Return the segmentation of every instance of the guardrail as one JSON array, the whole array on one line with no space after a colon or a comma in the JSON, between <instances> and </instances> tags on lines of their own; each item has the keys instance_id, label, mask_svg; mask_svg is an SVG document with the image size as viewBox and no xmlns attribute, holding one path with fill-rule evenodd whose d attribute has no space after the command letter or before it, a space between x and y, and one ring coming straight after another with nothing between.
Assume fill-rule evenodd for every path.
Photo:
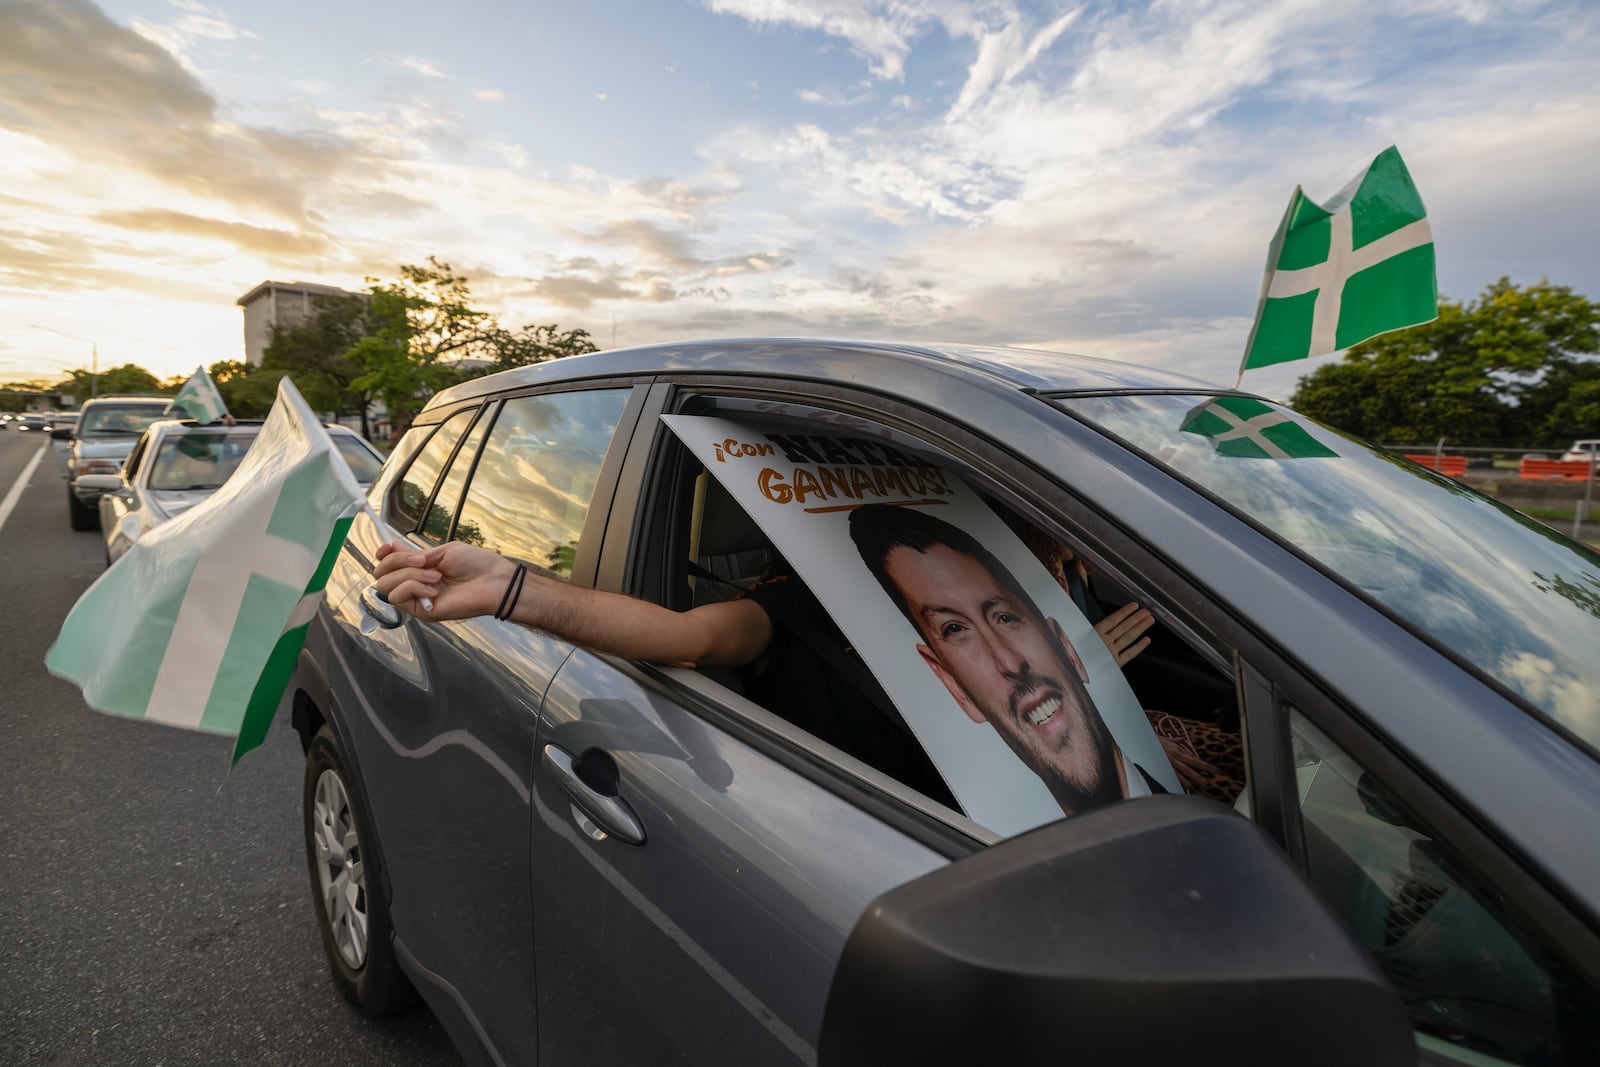
<instances>
[{"instance_id":1,"label":"guardrail","mask_svg":"<svg viewBox=\"0 0 1600 1067\"><path fill-rule=\"evenodd\" d=\"M1524 458L1519 463L1519 477L1524 479L1552 481L1584 481L1589 477L1592 467L1589 461L1544 460Z\"/></svg>"}]
</instances>

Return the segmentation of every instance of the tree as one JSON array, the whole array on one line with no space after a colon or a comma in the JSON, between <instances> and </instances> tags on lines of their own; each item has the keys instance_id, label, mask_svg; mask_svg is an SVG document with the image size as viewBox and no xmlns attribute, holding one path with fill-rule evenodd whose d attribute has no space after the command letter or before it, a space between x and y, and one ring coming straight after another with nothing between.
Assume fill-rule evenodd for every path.
<instances>
[{"instance_id":1,"label":"tree","mask_svg":"<svg viewBox=\"0 0 1600 1067\"><path fill-rule=\"evenodd\" d=\"M70 370L68 377L56 386L59 391L71 394L81 402L96 394L96 387L98 395L133 394L157 395L163 392L162 383L152 374L143 368L131 363L99 372L97 384L89 370Z\"/></svg>"},{"instance_id":2,"label":"tree","mask_svg":"<svg viewBox=\"0 0 1600 1067\"><path fill-rule=\"evenodd\" d=\"M482 346L494 366L485 369L485 373L538 363L565 356L598 351L587 330L577 329L562 331L554 324L537 326L525 325L515 332L498 327L487 331Z\"/></svg>"},{"instance_id":3,"label":"tree","mask_svg":"<svg viewBox=\"0 0 1600 1067\"><path fill-rule=\"evenodd\" d=\"M369 390L355 384L368 370L357 348L363 339L380 329L383 324L374 317L369 300L363 296L321 296L313 299L311 313L296 323L276 328L264 353L260 371L271 374L271 388L275 393L277 380L288 374L315 409L333 412L337 418L349 410L360 413L363 435L368 435L367 412L371 398Z\"/></svg>"},{"instance_id":4,"label":"tree","mask_svg":"<svg viewBox=\"0 0 1600 1067\"><path fill-rule=\"evenodd\" d=\"M1382 336L1352 348L1339 363L1326 364L1301 379L1289 403L1299 411L1362 437L1389 442L1427 442L1443 438L1462 444L1482 443L1559 444L1600 429L1600 362L1592 358L1600 349L1600 307L1566 287L1543 282L1521 288L1503 278L1466 306L1442 299L1437 321Z\"/></svg>"}]
</instances>

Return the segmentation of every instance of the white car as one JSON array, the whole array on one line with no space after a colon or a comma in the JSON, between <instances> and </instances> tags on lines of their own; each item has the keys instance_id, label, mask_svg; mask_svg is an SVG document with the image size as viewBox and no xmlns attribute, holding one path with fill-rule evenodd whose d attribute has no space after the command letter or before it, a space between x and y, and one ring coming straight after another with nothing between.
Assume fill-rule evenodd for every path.
<instances>
[{"instance_id":1,"label":"white car","mask_svg":"<svg viewBox=\"0 0 1600 1067\"><path fill-rule=\"evenodd\" d=\"M1592 460L1600 461L1600 439L1581 439L1574 442L1561 458L1566 461L1588 462Z\"/></svg>"},{"instance_id":2,"label":"white car","mask_svg":"<svg viewBox=\"0 0 1600 1067\"><path fill-rule=\"evenodd\" d=\"M102 495L99 502L100 523L105 536L107 566L115 562L146 532L200 502L221 486L235 470L261 430L260 422L244 422L233 425L201 425L189 420L161 420L147 428L124 463L118 487ZM327 426L327 432L361 484L370 485L381 467L382 458L363 438L342 426Z\"/></svg>"}]
</instances>

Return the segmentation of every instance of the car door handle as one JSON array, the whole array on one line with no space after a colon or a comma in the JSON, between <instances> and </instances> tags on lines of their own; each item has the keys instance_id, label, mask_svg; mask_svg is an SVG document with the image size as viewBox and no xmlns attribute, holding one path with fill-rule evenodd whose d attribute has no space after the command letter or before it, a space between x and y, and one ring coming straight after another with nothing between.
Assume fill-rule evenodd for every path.
<instances>
[{"instance_id":1,"label":"car door handle","mask_svg":"<svg viewBox=\"0 0 1600 1067\"><path fill-rule=\"evenodd\" d=\"M578 808L606 833L628 844L641 845L647 840L644 828L629 806L616 792L616 766L610 755L599 749L588 749L581 758L601 763L602 769L598 776L606 779L599 787L586 782L584 772L569 753L553 744L546 744L543 750L543 761Z\"/></svg>"},{"instance_id":2,"label":"car door handle","mask_svg":"<svg viewBox=\"0 0 1600 1067\"><path fill-rule=\"evenodd\" d=\"M398 608L391 604L375 586L369 586L361 592L360 602L364 613L371 618L382 628L397 628L401 623L403 618Z\"/></svg>"}]
</instances>

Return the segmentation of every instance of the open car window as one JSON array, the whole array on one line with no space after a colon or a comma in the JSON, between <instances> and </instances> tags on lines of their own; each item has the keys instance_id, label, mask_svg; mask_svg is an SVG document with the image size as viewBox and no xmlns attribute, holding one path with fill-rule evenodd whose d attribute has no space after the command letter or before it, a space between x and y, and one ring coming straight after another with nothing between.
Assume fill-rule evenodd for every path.
<instances>
[{"instance_id":1,"label":"open car window","mask_svg":"<svg viewBox=\"0 0 1600 1067\"><path fill-rule=\"evenodd\" d=\"M872 674L965 813L982 825L1006 835L1117 799L1185 789L1166 752L1182 744L1195 765L1207 763L1200 750L1229 754L1234 763L1212 784L1225 801L1242 787L1242 751L1231 685L1214 677L1194 730L1185 730L1177 705L1147 713L1093 623L995 508L934 456L826 428L668 416L669 423L711 478L696 480L697 513L708 517L690 538L696 561L722 578L751 583L765 566L803 584ZM1120 593L1104 575L1090 578L1091 594L1114 598ZM701 585L720 585L702 578L692 594L696 601L721 594ZM725 521L711 520L726 509L725 495L742 513ZM791 687L815 692L802 672ZM1100 604L1103 615L1123 605Z\"/></svg>"}]
</instances>

